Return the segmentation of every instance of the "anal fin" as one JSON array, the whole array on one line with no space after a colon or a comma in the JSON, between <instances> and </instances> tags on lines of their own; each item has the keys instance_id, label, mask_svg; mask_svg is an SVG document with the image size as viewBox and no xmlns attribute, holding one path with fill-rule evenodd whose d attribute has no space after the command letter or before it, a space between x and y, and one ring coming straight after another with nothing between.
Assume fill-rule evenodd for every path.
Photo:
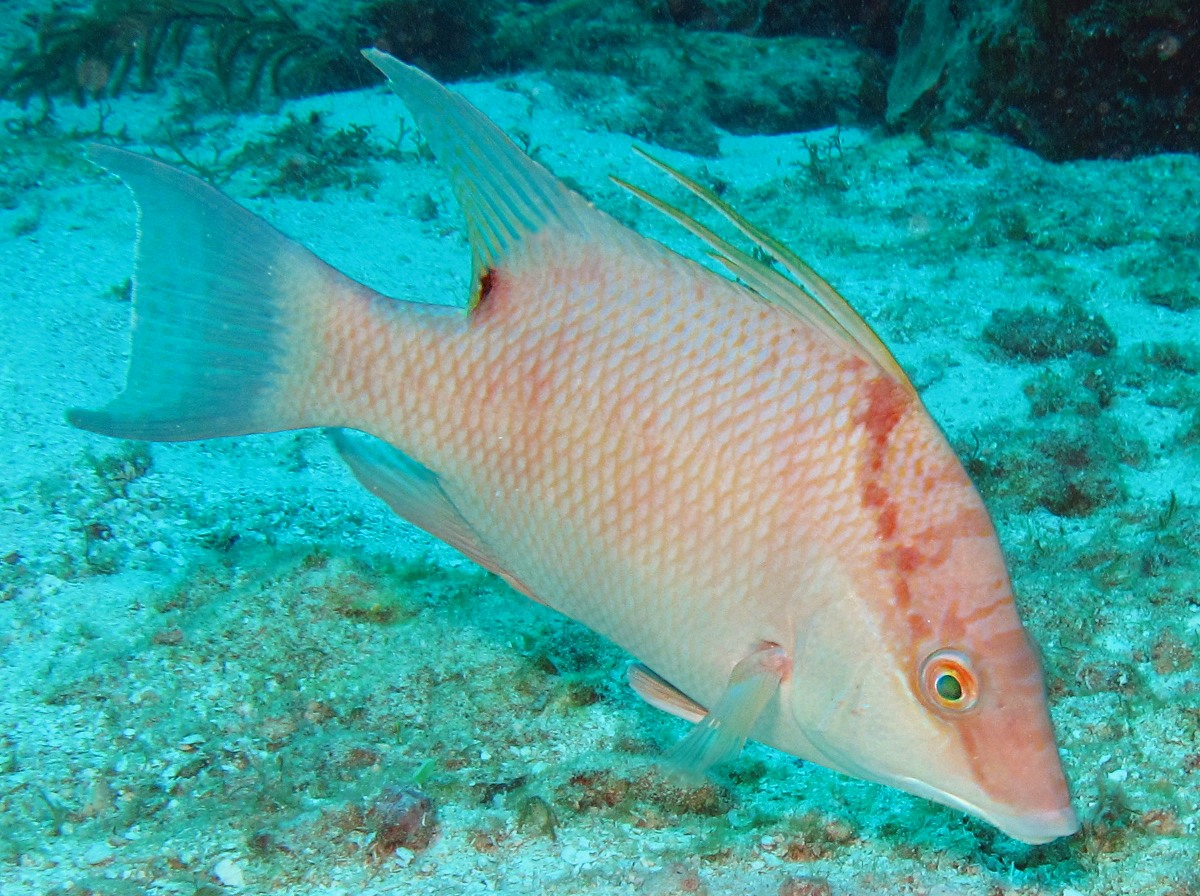
<instances>
[{"instance_id":1,"label":"anal fin","mask_svg":"<svg viewBox=\"0 0 1200 896\"><path fill-rule=\"evenodd\" d=\"M355 476L365 488L385 502L397 515L457 549L473 561L501 577L516 590L536 601L544 603L495 556L484 540L464 517L444 490L437 474L382 440L340 429L329 430L336 448Z\"/></svg>"}]
</instances>

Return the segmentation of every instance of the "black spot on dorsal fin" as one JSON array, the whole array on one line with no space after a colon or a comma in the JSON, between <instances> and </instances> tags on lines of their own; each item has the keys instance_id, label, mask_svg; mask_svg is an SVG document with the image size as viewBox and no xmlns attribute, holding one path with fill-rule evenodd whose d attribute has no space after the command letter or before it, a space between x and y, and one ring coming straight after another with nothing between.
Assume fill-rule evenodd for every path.
<instances>
[{"instance_id":1,"label":"black spot on dorsal fin","mask_svg":"<svg viewBox=\"0 0 1200 896\"><path fill-rule=\"evenodd\" d=\"M472 291L468 307L469 312L476 312L482 305L488 301L496 282L495 270L490 267L484 267Z\"/></svg>"}]
</instances>

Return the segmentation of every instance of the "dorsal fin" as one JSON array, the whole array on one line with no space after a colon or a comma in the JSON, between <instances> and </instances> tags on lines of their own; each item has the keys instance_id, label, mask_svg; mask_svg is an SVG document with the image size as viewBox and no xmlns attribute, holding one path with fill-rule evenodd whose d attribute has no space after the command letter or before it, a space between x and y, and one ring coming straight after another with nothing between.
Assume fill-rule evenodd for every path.
<instances>
[{"instance_id":1,"label":"dorsal fin","mask_svg":"<svg viewBox=\"0 0 1200 896\"><path fill-rule=\"evenodd\" d=\"M666 173L709 206L728 219L762 251L780 263L796 280L785 277L769 265L738 248L680 209L620 179L612 178L616 183L676 221L712 248L710 255L720 262L762 299L793 314L849 347L865 360L872 362L896 380L915 398L916 390L890 351L870 326L836 290L784 244L750 223L710 190L669 165L636 148L638 154Z\"/></svg>"},{"instance_id":2,"label":"dorsal fin","mask_svg":"<svg viewBox=\"0 0 1200 896\"><path fill-rule=\"evenodd\" d=\"M583 233L587 218L599 217L591 206L518 148L496 125L466 100L420 70L376 49L367 49L362 54L388 78L391 88L405 103L440 164L446 169L466 220L466 229L472 250L473 284L467 310L472 310L479 302L484 274L525 238L551 224L561 229Z\"/></svg>"}]
</instances>

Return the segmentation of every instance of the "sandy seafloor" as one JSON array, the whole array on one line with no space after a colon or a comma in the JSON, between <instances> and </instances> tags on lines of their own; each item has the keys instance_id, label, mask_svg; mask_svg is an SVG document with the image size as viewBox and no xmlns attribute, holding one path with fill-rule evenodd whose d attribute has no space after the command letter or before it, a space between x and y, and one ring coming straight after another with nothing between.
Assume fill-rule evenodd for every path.
<instances>
[{"instance_id":1,"label":"sandy seafloor","mask_svg":"<svg viewBox=\"0 0 1200 896\"><path fill-rule=\"evenodd\" d=\"M891 346L991 497L1027 623L1044 652L1054 720L1085 830L1068 841L1028 848L961 814L879 786L853 781L753 744L701 793L678 792L655 777L652 764L687 727L642 704L622 683L626 656L593 634L529 602L399 520L356 485L320 432L304 432L145 448L71 430L63 410L106 402L123 382L135 213L127 190L85 162L69 132L94 127L97 111L61 105L56 136L0 136L9 198L0 214L3 346L0 412L0 894L621 894L1194 894L1200 891L1200 597L1200 445L1194 413L1200 393L1199 308L1174 310L1198 293L1200 158L1181 156L1052 165L995 137L955 132L922 139L845 129L835 150L832 132L723 139L719 159L659 154L710 183L750 218L785 238L850 298ZM346 272L393 296L459 303L466 292L467 247L447 180L407 136L397 153L369 161L379 185L328 189L312 200L264 190L264 171L240 171L226 190ZM672 193L619 135L538 75L462 85L464 93L607 211L692 255L698 247L607 179L611 173ZM1115 351L1032 362L1008 355L981 337L995 309L1058 309L1072 300L1113 328ZM391 144L403 106L380 87L286 104L276 112L205 124L211 144L255 139L286 117L320 111L329 129L370 124L374 146ZM411 787L432 799L438 830L429 846L380 855L379 794ZM158 114L153 96L115 100L105 126L137 147ZM1103 496L1056 516L1038 493L1097 468Z\"/></svg>"}]
</instances>

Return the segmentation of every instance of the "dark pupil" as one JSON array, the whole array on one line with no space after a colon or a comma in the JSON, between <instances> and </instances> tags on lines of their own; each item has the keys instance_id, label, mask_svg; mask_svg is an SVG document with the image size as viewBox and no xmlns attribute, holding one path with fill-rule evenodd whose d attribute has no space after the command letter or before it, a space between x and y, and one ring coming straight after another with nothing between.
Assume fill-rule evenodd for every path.
<instances>
[{"instance_id":1,"label":"dark pupil","mask_svg":"<svg viewBox=\"0 0 1200 896\"><path fill-rule=\"evenodd\" d=\"M937 678L935 686L938 694L941 698L950 701L957 701L961 699L963 695L961 684L956 677L949 674L943 674Z\"/></svg>"}]
</instances>

